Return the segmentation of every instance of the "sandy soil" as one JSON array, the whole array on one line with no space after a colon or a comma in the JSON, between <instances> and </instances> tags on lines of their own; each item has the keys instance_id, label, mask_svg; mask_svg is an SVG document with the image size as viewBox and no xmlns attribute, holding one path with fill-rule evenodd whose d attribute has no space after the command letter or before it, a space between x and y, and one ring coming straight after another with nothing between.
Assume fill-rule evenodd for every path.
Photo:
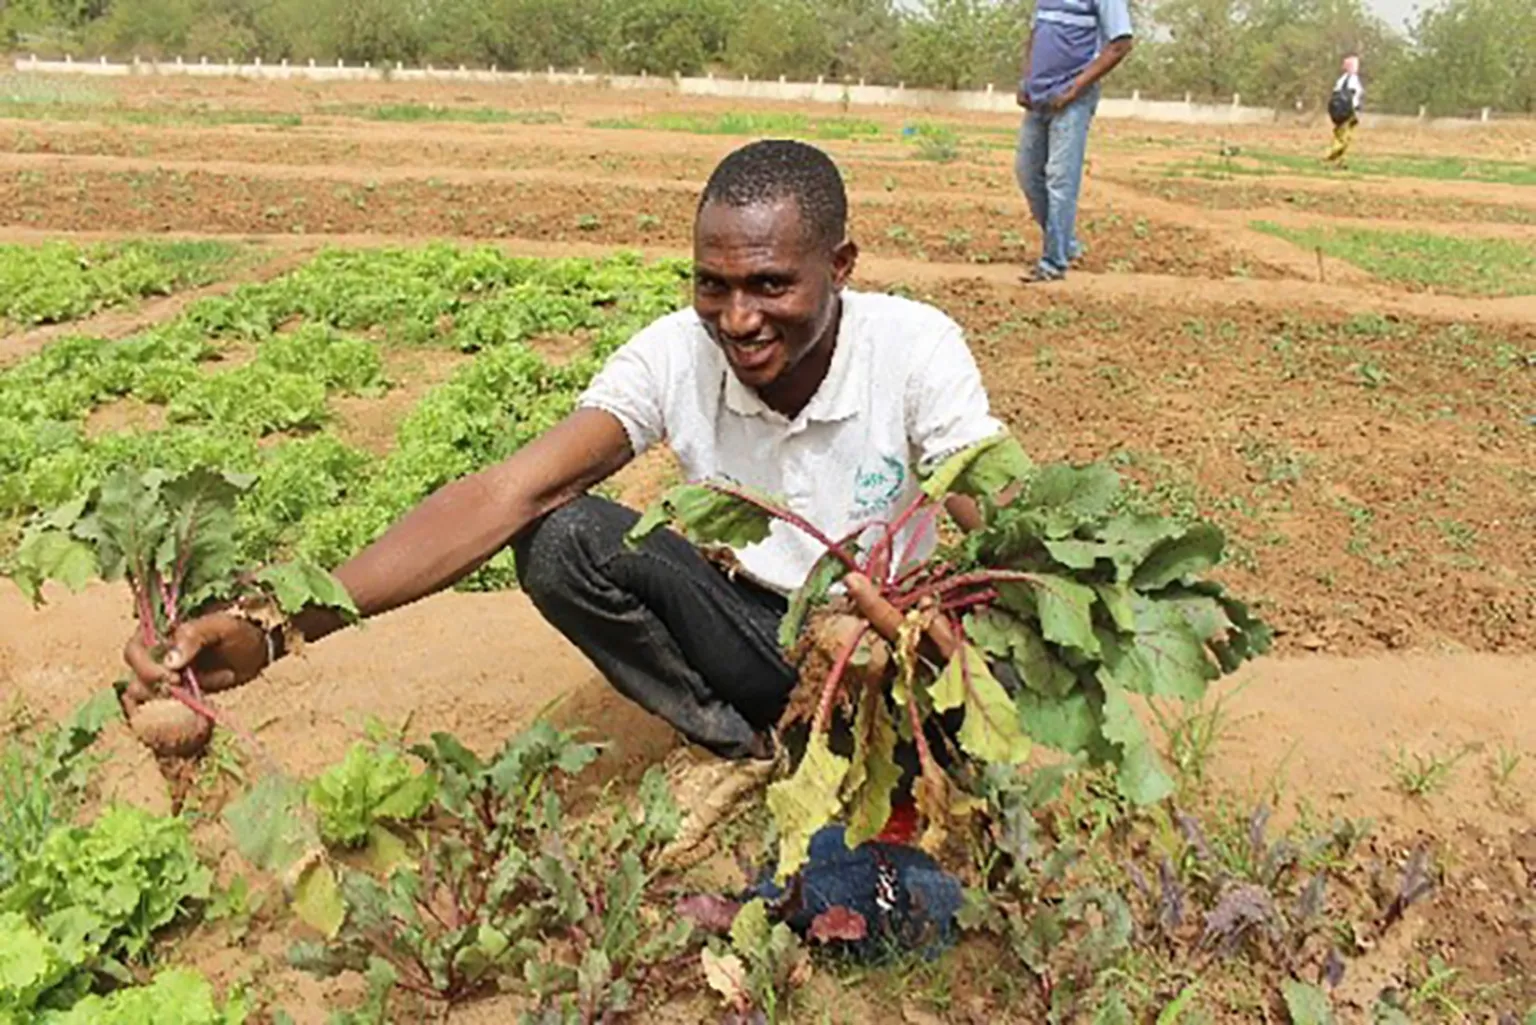
<instances>
[{"instance_id":1,"label":"sandy soil","mask_svg":"<svg viewBox=\"0 0 1536 1025\"><path fill-rule=\"evenodd\" d=\"M108 158L36 160L34 169L0 172L0 206L10 223L47 231L117 230L141 233L188 232L234 235L275 231L306 235L371 233L580 241L617 246L687 246L696 194L693 186L645 187L582 177L559 183L487 172L420 179L302 167L222 164L215 170ZM921 196L855 202L851 230L870 254L963 262L1023 261L1030 245L1017 224L1018 210L1003 201L932 199ZM1109 204L1082 211L1082 238L1088 249L1085 270L1164 273L1193 277L1278 277L1286 274L1259 257L1248 257L1197 229Z\"/></svg>"}]
</instances>

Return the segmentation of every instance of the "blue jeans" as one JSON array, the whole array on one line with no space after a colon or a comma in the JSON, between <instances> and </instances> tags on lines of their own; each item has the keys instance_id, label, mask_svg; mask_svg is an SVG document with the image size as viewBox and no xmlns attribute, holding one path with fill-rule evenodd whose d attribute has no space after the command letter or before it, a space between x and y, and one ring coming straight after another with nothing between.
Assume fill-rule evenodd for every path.
<instances>
[{"instance_id":1,"label":"blue jeans","mask_svg":"<svg viewBox=\"0 0 1536 1025\"><path fill-rule=\"evenodd\" d=\"M1082 251L1075 233L1076 214L1089 129L1099 101L1099 88L1094 86L1067 107L1053 112L1039 108L1028 110L1022 126L1015 167L1017 181L1027 200L1034 219L1043 232L1044 242L1039 268L1046 276L1062 277L1070 262Z\"/></svg>"}]
</instances>

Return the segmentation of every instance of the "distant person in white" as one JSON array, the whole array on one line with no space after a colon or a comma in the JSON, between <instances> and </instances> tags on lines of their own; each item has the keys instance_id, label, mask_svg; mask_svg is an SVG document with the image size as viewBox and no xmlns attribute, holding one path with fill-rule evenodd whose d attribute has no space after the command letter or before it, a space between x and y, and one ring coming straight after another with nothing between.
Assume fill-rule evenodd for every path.
<instances>
[{"instance_id":1,"label":"distant person in white","mask_svg":"<svg viewBox=\"0 0 1536 1025\"><path fill-rule=\"evenodd\" d=\"M1363 88L1359 74L1360 61L1358 55L1351 53L1343 58L1341 72L1330 96L1328 107L1330 118L1334 126L1334 144L1326 159L1331 164L1341 167L1352 141L1363 99Z\"/></svg>"}]
</instances>

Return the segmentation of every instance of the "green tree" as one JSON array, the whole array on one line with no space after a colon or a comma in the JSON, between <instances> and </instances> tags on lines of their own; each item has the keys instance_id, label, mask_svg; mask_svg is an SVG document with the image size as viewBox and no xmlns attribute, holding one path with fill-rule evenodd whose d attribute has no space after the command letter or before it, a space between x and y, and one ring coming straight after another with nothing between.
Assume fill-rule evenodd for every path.
<instances>
[{"instance_id":1,"label":"green tree","mask_svg":"<svg viewBox=\"0 0 1536 1025\"><path fill-rule=\"evenodd\" d=\"M818 8L809 0L760 0L746 7L732 29L725 50L725 62L732 72L763 78L784 75L796 80L807 80L827 73L833 62L833 41L824 24Z\"/></svg>"},{"instance_id":2,"label":"green tree","mask_svg":"<svg viewBox=\"0 0 1536 1025\"><path fill-rule=\"evenodd\" d=\"M1247 39L1244 29L1246 6L1244 0L1163 0L1155 9L1154 17L1166 36L1166 43L1158 50L1160 81L1163 87L1172 93L1189 92L1202 99L1229 97L1241 88Z\"/></svg>"},{"instance_id":3,"label":"green tree","mask_svg":"<svg viewBox=\"0 0 1536 1025\"><path fill-rule=\"evenodd\" d=\"M610 69L622 73L696 74L721 57L736 19L737 10L730 0L613 0L605 15L610 27L604 52L605 62Z\"/></svg>"},{"instance_id":4,"label":"green tree","mask_svg":"<svg viewBox=\"0 0 1536 1025\"><path fill-rule=\"evenodd\" d=\"M14 45L24 37L48 36L61 37L72 36L102 17L107 12L109 0L0 0L0 35L8 45Z\"/></svg>"},{"instance_id":5,"label":"green tree","mask_svg":"<svg viewBox=\"0 0 1536 1025\"><path fill-rule=\"evenodd\" d=\"M332 6L336 0L267 0L247 10L265 59L334 59L332 33L328 31L324 8Z\"/></svg>"},{"instance_id":6,"label":"green tree","mask_svg":"<svg viewBox=\"0 0 1536 1025\"><path fill-rule=\"evenodd\" d=\"M605 22L600 0L439 0L427 16L424 31L427 59L447 63L493 64L505 69L567 68L596 65L603 37Z\"/></svg>"},{"instance_id":7,"label":"green tree","mask_svg":"<svg viewBox=\"0 0 1536 1025\"><path fill-rule=\"evenodd\" d=\"M118 0L103 17L90 27L90 36L97 49L114 53L141 53L146 56L157 57L186 53L187 38L207 6L200 0Z\"/></svg>"},{"instance_id":8,"label":"green tree","mask_svg":"<svg viewBox=\"0 0 1536 1025\"><path fill-rule=\"evenodd\" d=\"M115 0L105 15L84 28L82 35L90 50L116 54L152 57L184 56L244 60L257 56L279 55L279 49L263 46L245 0Z\"/></svg>"},{"instance_id":9,"label":"green tree","mask_svg":"<svg viewBox=\"0 0 1536 1025\"><path fill-rule=\"evenodd\" d=\"M1286 107L1299 103L1315 109L1325 104L1329 90L1340 71L1341 58L1352 51L1361 55L1365 69L1385 71L1401 52L1401 42L1358 0L1252 0L1242 31L1245 38L1239 89L1255 101ZM1381 99L1372 91L1373 102Z\"/></svg>"},{"instance_id":10,"label":"green tree","mask_svg":"<svg viewBox=\"0 0 1536 1025\"><path fill-rule=\"evenodd\" d=\"M832 54L826 74L833 79L866 79L870 81L890 82L895 80L896 53L902 24L891 0L824 0L818 4Z\"/></svg>"},{"instance_id":11,"label":"green tree","mask_svg":"<svg viewBox=\"0 0 1536 1025\"><path fill-rule=\"evenodd\" d=\"M1021 51L1027 39L1033 11L1033 0L926 0L922 7L903 22L897 53L897 73L910 84L954 89L978 87L989 83L1009 89L1018 77Z\"/></svg>"},{"instance_id":12,"label":"green tree","mask_svg":"<svg viewBox=\"0 0 1536 1025\"><path fill-rule=\"evenodd\" d=\"M1422 12L1414 31L1412 55L1398 86L1403 98L1423 103L1435 114L1466 114L1485 106L1528 113L1536 112L1536 9L1529 0L1451 0Z\"/></svg>"},{"instance_id":13,"label":"green tree","mask_svg":"<svg viewBox=\"0 0 1536 1025\"><path fill-rule=\"evenodd\" d=\"M325 14L323 31L328 33L331 44L329 56L352 62L384 63L393 61L416 62L424 50L422 20L413 5L396 0L320 0L318 5Z\"/></svg>"}]
</instances>

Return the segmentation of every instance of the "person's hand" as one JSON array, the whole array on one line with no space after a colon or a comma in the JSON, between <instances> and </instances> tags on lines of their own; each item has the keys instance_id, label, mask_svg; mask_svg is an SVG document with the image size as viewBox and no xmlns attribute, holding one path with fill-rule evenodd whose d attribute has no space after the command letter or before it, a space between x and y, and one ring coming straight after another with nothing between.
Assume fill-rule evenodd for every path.
<instances>
[{"instance_id":1,"label":"person's hand","mask_svg":"<svg viewBox=\"0 0 1536 1025\"><path fill-rule=\"evenodd\" d=\"M1046 105L1051 112L1058 112L1077 100L1081 94L1075 83L1062 92L1052 96L1046 101Z\"/></svg>"},{"instance_id":2,"label":"person's hand","mask_svg":"<svg viewBox=\"0 0 1536 1025\"><path fill-rule=\"evenodd\" d=\"M1028 93L1027 86L1021 84L1018 88L1016 94L1016 101L1018 106L1026 110L1032 109L1032 105Z\"/></svg>"},{"instance_id":3,"label":"person's hand","mask_svg":"<svg viewBox=\"0 0 1536 1025\"><path fill-rule=\"evenodd\" d=\"M878 588L866 574L854 572L844 576L843 583L847 593L864 619L877 634L893 646L899 643L900 631L905 621L903 613L890 604L880 593ZM927 628L922 644L924 650L934 656L936 661L943 663L952 658L961 645L946 620L938 617Z\"/></svg>"},{"instance_id":4,"label":"person's hand","mask_svg":"<svg viewBox=\"0 0 1536 1025\"><path fill-rule=\"evenodd\" d=\"M179 683L179 672L190 665L195 672L201 689L206 692L222 691L244 684L259 675L269 661L268 640L262 629L249 620L225 613L213 613L182 624L173 634L170 644L159 661L138 635L130 639L124 650L124 658L134 675L123 695L126 711L131 715L139 704L154 697L159 684Z\"/></svg>"}]
</instances>

